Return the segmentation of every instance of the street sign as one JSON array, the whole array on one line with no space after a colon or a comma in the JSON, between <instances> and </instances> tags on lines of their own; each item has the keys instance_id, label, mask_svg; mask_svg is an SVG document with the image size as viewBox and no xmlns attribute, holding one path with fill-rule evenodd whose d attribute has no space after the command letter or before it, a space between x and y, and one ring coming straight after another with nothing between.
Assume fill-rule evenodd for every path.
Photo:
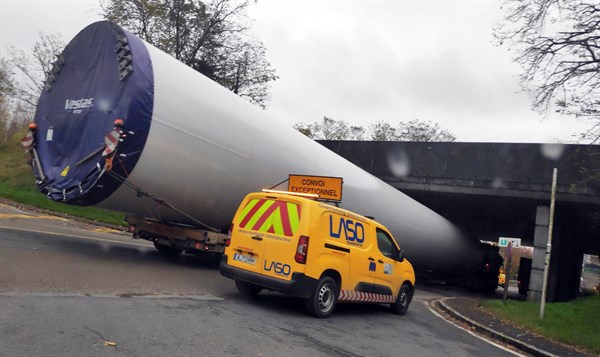
<instances>
[{"instance_id":1,"label":"street sign","mask_svg":"<svg viewBox=\"0 0 600 357\"><path fill-rule=\"evenodd\" d=\"M510 241L511 243L512 241L512 248L517 248L521 246L521 239L519 238L513 238L499 237L498 246L501 247L508 247Z\"/></svg>"},{"instance_id":2,"label":"street sign","mask_svg":"<svg viewBox=\"0 0 600 357\"><path fill-rule=\"evenodd\" d=\"M339 177L310 176L300 175L295 175L289 174L288 191L292 192L314 194L318 195L320 199L325 199L325 200L341 202L342 198L342 191L343 179Z\"/></svg>"}]
</instances>

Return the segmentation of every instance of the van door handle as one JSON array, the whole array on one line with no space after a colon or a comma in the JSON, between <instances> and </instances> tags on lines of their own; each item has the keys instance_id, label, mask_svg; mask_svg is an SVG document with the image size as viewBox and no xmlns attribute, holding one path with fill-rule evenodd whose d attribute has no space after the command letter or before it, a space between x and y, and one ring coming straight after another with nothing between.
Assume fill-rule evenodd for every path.
<instances>
[{"instance_id":1,"label":"van door handle","mask_svg":"<svg viewBox=\"0 0 600 357\"><path fill-rule=\"evenodd\" d=\"M252 239L262 241L263 239L262 237L258 236L253 236Z\"/></svg>"},{"instance_id":2,"label":"van door handle","mask_svg":"<svg viewBox=\"0 0 600 357\"><path fill-rule=\"evenodd\" d=\"M376 260L372 257L369 257L368 259L369 261L373 261Z\"/></svg>"},{"instance_id":3,"label":"van door handle","mask_svg":"<svg viewBox=\"0 0 600 357\"><path fill-rule=\"evenodd\" d=\"M383 264L385 262L383 260L379 259L378 262L379 263Z\"/></svg>"}]
</instances>

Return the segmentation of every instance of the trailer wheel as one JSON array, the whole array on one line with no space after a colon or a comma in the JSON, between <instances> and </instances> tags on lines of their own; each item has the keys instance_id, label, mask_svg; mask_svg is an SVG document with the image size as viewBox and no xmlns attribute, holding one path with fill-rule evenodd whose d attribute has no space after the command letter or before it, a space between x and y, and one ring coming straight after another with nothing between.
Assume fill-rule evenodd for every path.
<instances>
[{"instance_id":1,"label":"trailer wheel","mask_svg":"<svg viewBox=\"0 0 600 357\"><path fill-rule=\"evenodd\" d=\"M399 293L397 297L396 302L390 304L391 311L395 314L399 315L403 315L407 312L411 299L411 289L407 284L403 284L400 289Z\"/></svg>"},{"instance_id":2,"label":"trailer wheel","mask_svg":"<svg viewBox=\"0 0 600 357\"><path fill-rule=\"evenodd\" d=\"M236 287L241 294L252 297L253 297L259 294L262 289L262 288L254 284L250 283L237 279L235 279L235 281Z\"/></svg>"},{"instance_id":3,"label":"trailer wheel","mask_svg":"<svg viewBox=\"0 0 600 357\"><path fill-rule=\"evenodd\" d=\"M157 242L153 242L154 245L157 250L162 253L169 256L176 256L180 254L183 250L169 246L161 244Z\"/></svg>"},{"instance_id":4,"label":"trailer wheel","mask_svg":"<svg viewBox=\"0 0 600 357\"><path fill-rule=\"evenodd\" d=\"M338 298L338 289L335 280L329 276L323 276L319 281L315 290L312 296L306 300L306 309L309 314L319 318L326 318L333 312Z\"/></svg>"}]
</instances>

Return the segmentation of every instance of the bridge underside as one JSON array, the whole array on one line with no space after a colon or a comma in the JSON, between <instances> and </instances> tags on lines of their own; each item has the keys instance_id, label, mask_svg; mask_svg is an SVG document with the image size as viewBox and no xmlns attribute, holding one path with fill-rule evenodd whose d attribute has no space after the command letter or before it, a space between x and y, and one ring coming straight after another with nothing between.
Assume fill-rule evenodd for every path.
<instances>
[{"instance_id":1,"label":"bridge underside","mask_svg":"<svg viewBox=\"0 0 600 357\"><path fill-rule=\"evenodd\" d=\"M552 174L553 168L558 168L558 181L549 284L548 301L567 301L577 296L583 254L600 255L600 146L523 144L363 142L349 141L320 141L323 145L437 212L467 232L482 240L497 241L499 236L521 238L523 245L535 246L530 283L530 299L539 300L547 237Z\"/></svg>"},{"instance_id":2,"label":"bridge underside","mask_svg":"<svg viewBox=\"0 0 600 357\"><path fill-rule=\"evenodd\" d=\"M521 238L523 245L533 246L537 211L537 207L550 205L550 198L543 200L520 197L497 196L442 192L424 191L403 188L399 183L387 182L393 186L442 215L465 231L487 241L497 241L499 237L512 237ZM558 201L555 208L555 223L557 229L565 225L574 236L585 237L583 241L579 243L585 254L600 255L600 206L591 204L565 201Z\"/></svg>"}]
</instances>

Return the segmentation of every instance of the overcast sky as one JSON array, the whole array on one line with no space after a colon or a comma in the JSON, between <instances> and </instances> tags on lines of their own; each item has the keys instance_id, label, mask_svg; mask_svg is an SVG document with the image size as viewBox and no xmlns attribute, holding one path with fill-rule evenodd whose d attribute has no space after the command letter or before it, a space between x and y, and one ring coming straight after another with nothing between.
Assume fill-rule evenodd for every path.
<instances>
[{"instance_id":1,"label":"overcast sky","mask_svg":"<svg viewBox=\"0 0 600 357\"><path fill-rule=\"evenodd\" d=\"M432 121L456 135L459 141L480 142L569 142L573 140L572 134L583 130L583 126L575 120L556 115L546 118L532 110L527 95L521 92L518 83L519 67L511 61L511 53L504 47L496 47L493 42L492 29L502 17L498 1L458 1L452 0L416 1L271 1L261 0L249 8L249 16L254 19L253 33L265 44L268 59L280 77L273 85L271 102L268 112L279 120L310 123L321 120L323 116L366 127L371 123L383 120L395 126L398 122L416 119ZM38 32L59 33L67 43L83 28L94 21L101 20L99 2L92 0L0 0L0 47L3 58L11 45L28 51L38 38Z\"/></svg>"}]
</instances>

